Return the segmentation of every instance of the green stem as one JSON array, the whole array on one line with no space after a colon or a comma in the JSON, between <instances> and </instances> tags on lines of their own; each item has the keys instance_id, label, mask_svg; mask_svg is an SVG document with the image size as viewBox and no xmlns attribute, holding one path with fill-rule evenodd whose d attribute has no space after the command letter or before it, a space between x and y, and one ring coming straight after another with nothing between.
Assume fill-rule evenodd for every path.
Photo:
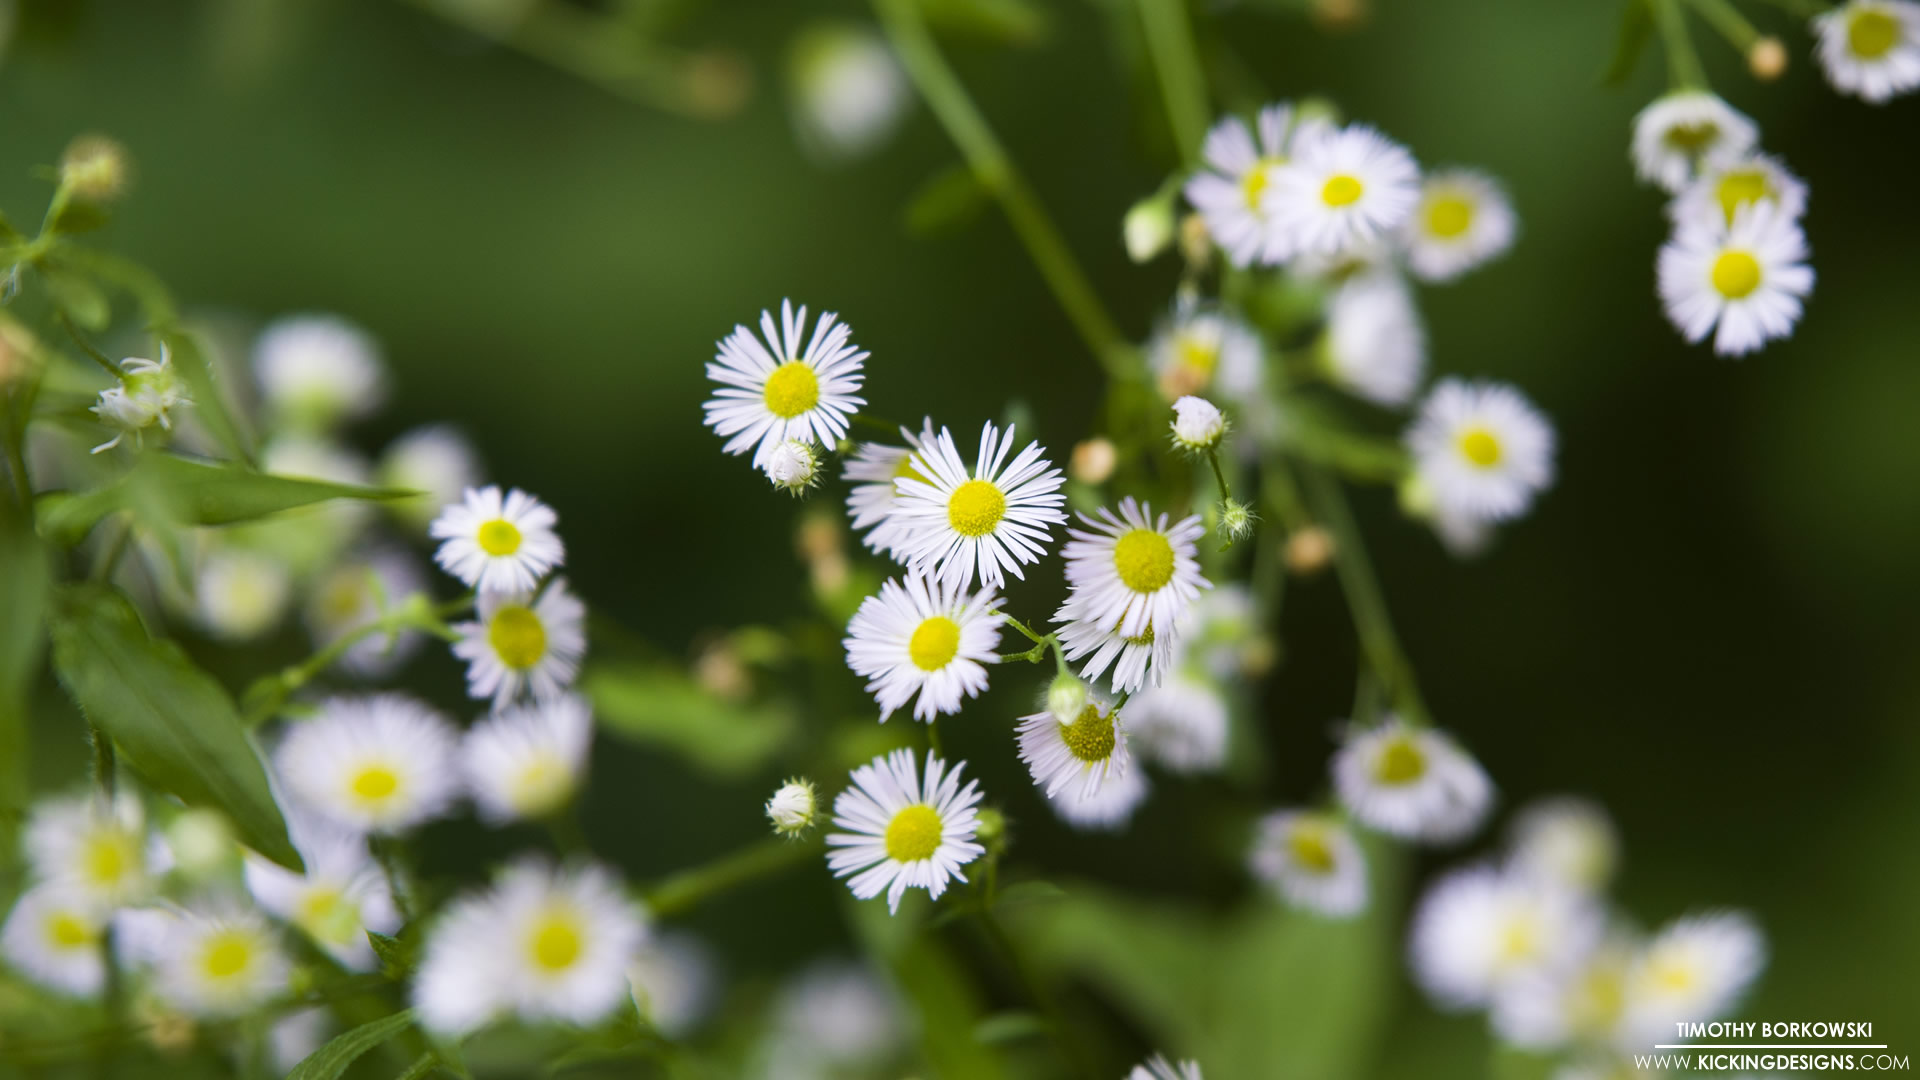
<instances>
[{"instance_id":1,"label":"green stem","mask_svg":"<svg viewBox=\"0 0 1920 1080\"><path fill-rule=\"evenodd\" d=\"M100 366L118 382L124 378L124 373L118 365L92 345L77 326L73 322L64 308L56 309L57 320L72 339L90 359Z\"/></svg>"},{"instance_id":2,"label":"green stem","mask_svg":"<svg viewBox=\"0 0 1920 1080\"><path fill-rule=\"evenodd\" d=\"M671 876L644 892L644 900L654 917L665 918L691 910L712 897L753 881L780 873L821 852L824 845L817 839L802 841L773 839L759 842L703 865Z\"/></svg>"},{"instance_id":3,"label":"green stem","mask_svg":"<svg viewBox=\"0 0 1920 1080\"><path fill-rule=\"evenodd\" d=\"M1690 0L1693 7L1704 18L1737 50L1744 56L1752 49L1760 34L1753 24L1727 0Z\"/></svg>"},{"instance_id":4,"label":"green stem","mask_svg":"<svg viewBox=\"0 0 1920 1080\"><path fill-rule=\"evenodd\" d=\"M1231 490L1219 463L1217 448L1208 449L1207 459L1217 483L1223 500L1231 499Z\"/></svg>"},{"instance_id":5,"label":"green stem","mask_svg":"<svg viewBox=\"0 0 1920 1080\"><path fill-rule=\"evenodd\" d=\"M1191 166L1197 163L1210 117L1206 84L1184 0L1137 0L1149 51L1153 62L1171 130L1183 164Z\"/></svg>"},{"instance_id":6,"label":"green stem","mask_svg":"<svg viewBox=\"0 0 1920 1080\"><path fill-rule=\"evenodd\" d=\"M943 57L928 30L917 0L873 0L874 7L897 55L919 91L966 160L977 182L997 199L1052 292L1090 351L1113 378L1137 378L1138 358L1105 309L1062 236Z\"/></svg>"},{"instance_id":7,"label":"green stem","mask_svg":"<svg viewBox=\"0 0 1920 1080\"><path fill-rule=\"evenodd\" d=\"M1037 645L1044 645L1049 639L1051 635L1042 635L1032 630L1012 616L1002 612L1005 622L1031 641Z\"/></svg>"},{"instance_id":8,"label":"green stem","mask_svg":"<svg viewBox=\"0 0 1920 1080\"><path fill-rule=\"evenodd\" d=\"M1692 41L1678 0L1651 0L1654 12L1662 37L1669 69L1670 81L1675 89L1707 89L1708 85L1702 66Z\"/></svg>"},{"instance_id":9,"label":"green stem","mask_svg":"<svg viewBox=\"0 0 1920 1080\"><path fill-rule=\"evenodd\" d=\"M116 795L117 779L116 756L110 736L96 726L89 725L93 752L93 770L95 784L106 804L106 812L111 813Z\"/></svg>"},{"instance_id":10,"label":"green stem","mask_svg":"<svg viewBox=\"0 0 1920 1080\"><path fill-rule=\"evenodd\" d=\"M246 693L245 723L253 727L267 719L293 694L336 662L358 643L373 635L413 629L433 634L447 641L458 641L458 636L445 623L445 619L466 611L473 605L473 597L469 595L428 608L422 603L405 603L339 637L301 663L288 667L278 674L265 677Z\"/></svg>"}]
</instances>

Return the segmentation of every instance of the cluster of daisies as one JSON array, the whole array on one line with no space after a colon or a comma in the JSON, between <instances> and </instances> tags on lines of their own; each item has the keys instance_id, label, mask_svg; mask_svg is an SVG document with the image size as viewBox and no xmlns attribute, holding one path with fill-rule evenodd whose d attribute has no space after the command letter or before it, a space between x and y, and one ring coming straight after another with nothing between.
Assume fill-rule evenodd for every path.
<instances>
[{"instance_id":1,"label":"cluster of daisies","mask_svg":"<svg viewBox=\"0 0 1920 1080\"><path fill-rule=\"evenodd\" d=\"M1672 1037L1677 1021L1704 1022L1728 1017L1766 964L1766 941L1750 916L1726 909L1685 914L1648 933L1607 902L1606 891L1620 858L1616 833L1603 809L1584 800L1562 797L1531 805L1515 817L1507 846L1498 858L1449 871L1434 882L1417 906L1407 948L1415 979L1437 1006L1450 1011L1484 1010L1495 1035L1507 1044L1556 1057L1562 1080L1627 1072L1631 1056Z\"/></svg>"}]
</instances>

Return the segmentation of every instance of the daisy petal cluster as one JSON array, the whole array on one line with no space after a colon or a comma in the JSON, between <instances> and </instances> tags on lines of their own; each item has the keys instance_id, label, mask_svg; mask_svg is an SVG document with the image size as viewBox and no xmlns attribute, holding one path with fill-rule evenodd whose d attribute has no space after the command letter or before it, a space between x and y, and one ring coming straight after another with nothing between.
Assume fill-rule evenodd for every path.
<instances>
[{"instance_id":1,"label":"daisy petal cluster","mask_svg":"<svg viewBox=\"0 0 1920 1080\"><path fill-rule=\"evenodd\" d=\"M911 455L911 475L895 478L897 495L891 514L898 531L896 556L910 567L962 589L976 580L994 589L1004 585L1007 574L1023 579L1022 567L1041 558L1051 538L1048 526L1064 522L1063 474L1047 460L1039 443L1030 443L1009 461L1015 439L1011 425L1003 432L990 422L983 426L975 462L969 471L947 428Z\"/></svg>"},{"instance_id":2,"label":"daisy petal cluster","mask_svg":"<svg viewBox=\"0 0 1920 1080\"><path fill-rule=\"evenodd\" d=\"M1087 529L1071 529L1064 550L1071 595L1055 615L1070 661L1091 654L1081 673L1092 679L1114 662L1113 687L1121 692L1159 683L1162 672L1152 662L1156 655L1164 656L1179 632L1179 621L1209 583L1201 575L1197 559L1197 540L1206 530L1196 514L1175 522L1128 497L1120 501L1118 514L1102 506L1097 516L1080 515Z\"/></svg>"},{"instance_id":3,"label":"daisy petal cluster","mask_svg":"<svg viewBox=\"0 0 1920 1080\"><path fill-rule=\"evenodd\" d=\"M912 699L915 719L930 722L936 715L958 713L964 698L977 696L988 685L986 665L995 663L1005 616L993 611L998 599L990 586L972 594L946 580L934 580L911 569L903 579L885 581L879 593L866 599L852 618L844 644L850 669L871 680L866 687L880 706L882 722Z\"/></svg>"},{"instance_id":4,"label":"daisy petal cluster","mask_svg":"<svg viewBox=\"0 0 1920 1080\"><path fill-rule=\"evenodd\" d=\"M985 852L974 840L980 794L975 781L959 784L964 762L949 765L930 751L922 774L912 751L901 749L852 770L851 785L835 798L833 824L842 831L827 834L828 864L835 876L847 878L854 896L867 900L885 893L890 911L896 912L907 888L920 888L938 900L951 880L967 881L962 867Z\"/></svg>"},{"instance_id":5,"label":"daisy petal cluster","mask_svg":"<svg viewBox=\"0 0 1920 1080\"><path fill-rule=\"evenodd\" d=\"M1372 728L1355 728L1331 762L1336 793L1357 822L1392 836L1421 843L1446 844L1462 840L1478 828L1490 810L1494 794L1492 783L1478 763L1443 732L1390 717Z\"/></svg>"},{"instance_id":6,"label":"daisy petal cluster","mask_svg":"<svg viewBox=\"0 0 1920 1080\"><path fill-rule=\"evenodd\" d=\"M846 435L850 418L866 402L857 395L864 378L862 367L869 354L852 344L850 328L832 312L822 313L810 334L806 330L807 309L783 300L779 322L767 310L761 313L759 337L742 325L720 342L715 360L707 365L707 377L721 386L706 404L706 423L727 441L723 449L730 455L752 452L753 467L767 469L780 445L794 440L806 445L836 443Z\"/></svg>"},{"instance_id":7,"label":"daisy petal cluster","mask_svg":"<svg viewBox=\"0 0 1920 1080\"><path fill-rule=\"evenodd\" d=\"M461 791L455 756L459 738L450 722L428 705L401 693L382 694L335 698L323 704L318 716L289 726L274 755L275 770L291 796L322 819L356 832L401 833L445 814Z\"/></svg>"},{"instance_id":8,"label":"daisy petal cluster","mask_svg":"<svg viewBox=\"0 0 1920 1080\"><path fill-rule=\"evenodd\" d=\"M1837 90L1877 105L1920 88L1920 4L1909 0L1850 0L1814 16L1811 23L1817 44L1816 53L1829 80Z\"/></svg>"},{"instance_id":9,"label":"daisy petal cluster","mask_svg":"<svg viewBox=\"0 0 1920 1080\"><path fill-rule=\"evenodd\" d=\"M1354 836L1336 816L1308 811L1283 810L1272 813L1259 820L1247 863L1254 877L1287 903L1325 916L1337 918L1352 916L1365 909L1369 894L1368 872L1364 856Z\"/></svg>"},{"instance_id":10,"label":"daisy petal cluster","mask_svg":"<svg viewBox=\"0 0 1920 1080\"><path fill-rule=\"evenodd\" d=\"M1440 379L1427 396L1403 438L1414 463L1402 501L1411 512L1430 520L1451 546L1475 550L1493 527L1523 515L1554 480L1555 434L1549 420L1516 388L1491 381Z\"/></svg>"}]
</instances>

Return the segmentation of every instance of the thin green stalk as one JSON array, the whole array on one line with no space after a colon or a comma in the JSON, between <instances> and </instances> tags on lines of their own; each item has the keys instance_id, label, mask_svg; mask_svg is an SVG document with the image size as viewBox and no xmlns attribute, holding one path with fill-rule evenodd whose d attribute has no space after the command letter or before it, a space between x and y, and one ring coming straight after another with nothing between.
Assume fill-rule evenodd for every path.
<instances>
[{"instance_id":1,"label":"thin green stalk","mask_svg":"<svg viewBox=\"0 0 1920 1080\"><path fill-rule=\"evenodd\" d=\"M458 636L445 624L444 619L468 610L474 599L468 595L433 607L404 604L341 636L300 663L289 667L277 674L265 677L245 694L244 720L250 727L263 722L294 693L335 663L357 644L373 635L411 629L433 634L449 641L458 640Z\"/></svg>"},{"instance_id":2,"label":"thin green stalk","mask_svg":"<svg viewBox=\"0 0 1920 1080\"><path fill-rule=\"evenodd\" d=\"M927 27L916 0L873 0L874 7L895 51L919 91L966 160L977 182L997 199L1052 292L1090 351L1113 378L1137 378L1137 356L1105 309L1059 231L940 52Z\"/></svg>"},{"instance_id":3,"label":"thin green stalk","mask_svg":"<svg viewBox=\"0 0 1920 1080\"><path fill-rule=\"evenodd\" d=\"M802 841L771 839L759 842L703 865L671 876L644 893L645 902L655 917L665 918L691 910L712 897L753 881L780 873L821 852L823 845L817 838Z\"/></svg>"},{"instance_id":4,"label":"thin green stalk","mask_svg":"<svg viewBox=\"0 0 1920 1080\"><path fill-rule=\"evenodd\" d=\"M1655 17L1662 37L1669 70L1670 80L1674 89L1705 89L1709 86L1686 24L1679 0L1652 0Z\"/></svg>"},{"instance_id":5,"label":"thin green stalk","mask_svg":"<svg viewBox=\"0 0 1920 1080\"><path fill-rule=\"evenodd\" d=\"M1207 459L1217 483L1222 500L1231 499L1231 490L1219 463L1217 449L1208 449Z\"/></svg>"},{"instance_id":6,"label":"thin green stalk","mask_svg":"<svg viewBox=\"0 0 1920 1080\"><path fill-rule=\"evenodd\" d=\"M1183 164L1191 166L1197 163L1210 116L1206 83L1184 0L1138 0L1144 32L1171 129Z\"/></svg>"},{"instance_id":7,"label":"thin green stalk","mask_svg":"<svg viewBox=\"0 0 1920 1080\"><path fill-rule=\"evenodd\" d=\"M1690 0L1692 6L1707 21L1737 50L1744 56L1750 51L1761 35L1754 25L1727 0Z\"/></svg>"},{"instance_id":8,"label":"thin green stalk","mask_svg":"<svg viewBox=\"0 0 1920 1080\"><path fill-rule=\"evenodd\" d=\"M926 725L926 733L930 749L935 756L945 759L945 755L938 732L937 716L930 717Z\"/></svg>"},{"instance_id":9,"label":"thin green stalk","mask_svg":"<svg viewBox=\"0 0 1920 1080\"><path fill-rule=\"evenodd\" d=\"M124 378L124 373L118 365L90 343L79 328L75 325L64 308L56 309L57 320L83 352L117 381Z\"/></svg>"}]
</instances>

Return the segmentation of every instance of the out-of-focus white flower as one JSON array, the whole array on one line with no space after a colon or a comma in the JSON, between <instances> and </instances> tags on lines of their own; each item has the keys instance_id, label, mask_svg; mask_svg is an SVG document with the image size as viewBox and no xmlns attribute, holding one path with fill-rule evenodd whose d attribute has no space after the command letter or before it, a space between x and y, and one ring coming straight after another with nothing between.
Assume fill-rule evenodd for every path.
<instances>
[{"instance_id":1,"label":"out-of-focus white flower","mask_svg":"<svg viewBox=\"0 0 1920 1080\"><path fill-rule=\"evenodd\" d=\"M1869 103L1880 104L1920 87L1920 5L1906 0L1852 0L1814 17L1812 24L1818 40L1817 54L1830 82L1841 92L1856 95Z\"/></svg>"},{"instance_id":2,"label":"out-of-focus white flower","mask_svg":"<svg viewBox=\"0 0 1920 1080\"><path fill-rule=\"evenodd\" d=\"M209 632L228 641L241 642L261 636L278 626L290 604L293 582L287 563L271 552L215 542L201 557L195 584L195 618Z\"/></svg>"},{"instance_id":3,"label":"out-of-focus white flower","mask_svg":"<svg viewBox=\"0 0 1920 1080\"><path fill-rule=\"evenodd\" d=\"M716 358L706 366L707 378L722 385L705 405L705 423L727 441L722 450L730 455L753 451L752 465L763 469L776 447L789 440L833 445L846 436L850 418L866 401L856 395L864 379L862 367L868 353L850 342L850 328L831 312L822 313L810 336L806 332L807 309L784 300L778 325L769 311L761 314L761 338L741 325L719 344Z\"/></svg>"},{"instance_id":4,"label":"out-of-focus white flower","mask_svg":"<svg viewBox=\"0 0 1920 1080\"><path fill-rule=\"evenodd\" d=\"M1419 279L1434 282L1451 281L1469 270L1502 256L1513 244L1518 225L1511 202L1499 182L1476 170L1455 169L1429 173L1423 180L1419 202L1401 233L1409 267Z\"/></svg>"},{"instance_id":5,"label":"out-of-focus white flower","mask_svg":"<svg viewBox=\"0 0 1920 1080\"><path fill-rule=\"evenodd\" d=\"M1416 980L1440 1008L1463 1009L1488 1005L1501 990L1531 978L1554 977L1573 970L1597 943L1604 928L1604 915L1586 896L1540 879L1504 873L1493 867L1474 867L1449 873L1430 888L1415 912L1409 938L1410 959Z\"/></svg>"},{"instance_id":6,"label":"out-of-focus white flower","mask_svg":"<svg viewBox=\"0 0 1920 1080\"><path fill-rule=\"evenodd\" d=\"M1197 1062L1189 1060L1180 1062L1176 1065L1161 1055L1156 1055L1147 1061L1135 1067L1129 1074L1127 1080L1203 1080L1202 1072Z\"/></svg>"},{"instance_id":7,"label":"out-of-focus white flower","mask_svg":"<svg viewBox=\"0 0 1920 1080\"><path fill-rule=\"evenodd\" d=\"M305 609L305 622L317 648L323 648L376 620L412 596L425 590L425 579L413 557L399 548L381 547L342 562L326 571L313 585ZM338 663L343 670L365 677L376 677L393 671L417 650L424 639L418 631L404 630L369 635L349 646Z\"/></svg>"},{"instance_id":8,"label":"out-of-focus white flower","mask_svg":"<svg viewBox=\"0 0 1920 1080\"><path fill-rule=\"evenodd\" d=\"M1764 201L1773 203L1780 214L1795 221L1806 211L1808 187L1776 157L1758 152L1749 153L1710 164L1669 203L1668 213L1676 227L1699 227L1721 229L1730 226L1742 208Z\"/></svg>"},{"instance_id":9,"label":"out-of-focus white flower","mask_svg":"<svg viewBox=\"0 0 1920 1080\"><path fill-rule=\"evenodd\" d=\"M265 406L280 423L307 429L325 429L340 421L369 415L385 400L386 374L378 345L366 331L342 317L325 314L286 316L266 326L253 346L253 366Z\"/></svg>"},{"instance_id":10,"label":"out-of-focus white flower","mask_svg":"<svg viewBox=\"0 0 1920 1080\"><path fill-rule=\"evenodd\" d=\"M414 428L393 441L382 454L377 467L377 478L383 486L422 492L418 497L388 501L385 506L414 528L424 530L443 507L461 499L463 491L482 485L483 469L477 449L461 431L451 425L440 424Z\"/></svg>"},{"instance_id":11,"label":"out-of-focus white flower","mask_svg":"<svg viewBox=\"0 0 1920 1080\"><path fill-rule=\"evenodd\" d=\"M1324 121L1304 123L1292 139L1290 160L1275 171L1263 198L1263 209L1290 238L1295 250L1326 256L1339 256L1379 242L1403 226L1419 200L1419 168L1407 150L1366 125L1335 126Z\"/></svg>"},{"instance_id":12,"label":"out-of-focus white flower","mask_svg":"<svg viewBox=\"0 0 1920 1080\"><path fill-rule=\"evenodd\" d=\"M593 726L590 705L578 695L566 694L542 702L501 710L477 722L463 737L459 755L467 786L483 818L494 823L547 816L570 802L585 778Z\"/></svg>"},{"instance_id":13,"label":"out-of-focus white flower","mask_svg":"<svg viewBox=\"0 0 1920 1080\"><path fill-rule=\"evenodd\" d=\"M1363 910L1368 902L1369 885L1365 858L1353 835L1336 817L1304 811L1278 811L1260 819L1248 863L1255 877L1289 903L1335 918L1354 915Z\"/></svg>"},{"instance_id":14,"label":"out-of-focus white flower","mask_svg":"<svg viewBox=\"0 0 1920 1080\"><path fill-rule=\"evenodd\" d=\"M1677 228L1671 240L1660 251L1657 264L1659 290L1670 320L1689 342L1699 342L1713 332L1715 353L1739 356L1760 349L1767 341L1789 336L1814 285L1814 271L1806 264L1809 254L1803 230L1774 203L1764 201L1739 207L1731 225L1690 222Z\"/></svg>"},{"instance_id":15,"label":"out-of-focus white flower","mask_svg":"<svg viewBox=\"0 0 1920 1080\"><path fill-rule=\"evenodd\" d=\"M325 703L319 716L291 724L274 755L275 770L290 792L306 807L342 828L363 832L397 833L442 815L458 795L460 786L455 754L457 736L451 725L435 710L404 694L388 694L335 698Z\"/></svg>"},{"instance_id":16,"label":"out-of-focus white flower","mask_svg":"<svg viewBox=\"0 0 1920 1080\"><path fill-rule=\"evenodd\" d=\"M1757 143L1758 129L1751 120L1708 91L1682 90L1667 94L1647 106L1636 116L1632 141L1632 155L1639 178L1672 193L1678 193L1703 166L1747 153Z\"/></svg>"},{"instance_id":17,"label":"out-of-focus white flower","mask_svg":"<svg viewBox=\"0 0 1920 1080\"><path fill-rule=\"evenodd\" d=\"M1452 843L1469 835L1481 824L1493 801L1493 785L1478 763L1447 735L1430 727L1416 727L1391 717L1374 728L1353 730L1332 761L1334 784L1342 802L1358 822L1396 837L1430 843Z\"/></svg>"},{"instance_id":18,"label":"out-of-focus white flower","mask_svg":"<svg viewBox=\"0 0 1920 1080\"><path fill-rule=\"evenodd\" d=\"M1170 402L1189 395L1211 394L1232 402L1245 403L1260 393L1266 357L1260 335L1244 322L1222 310L1183 304L1158 328L1146 347L1148 362L1163 397Z\"/></svg>"},{"instance_id":19,"label":"out-of-focus white flower","mask_svg":"<svg viewBox=\"0 0 1920 1080\"><path fill-rule=\"evenodd\" d=\"M532 591L541 577L564 562L564 545L554 530L558 515L538 499L516 488L504 495L496 485L481 489L467 489L461 502L447 505L430 526L431 535L442 542L435 557L441 568L482 593L523 593Z\"/></svg>"},{"instance_id":20,"label":"out-of-focus white flower","mask_svg":"<svg viewBox=\"0 0 1920 1080\"><path fill-rule=\"evenodd\" d=\"M774 1006L776 1054L784 1052L809 1076L808 1064L844 1069L875 1065L902 1045L906 1034L904 1013L893 991L864 965L832 960L816 962L784 986ZM776 1060L768 1077L787 1076Z\"/></svg>"},{"instance_id":21,"label":"out-of-focus white flower","mask_svg":"<svg viewBox=\"0 0 1920 1080\"><path fill-rule=\"evenodd\" d=\"M839 793L834 804L834 825L846 831L827 835L828 865L836 877L848 878L854 896L867 900L886 892L893 913L909 887L926 889L932 899L939 899L950 880L966 881L961 867L985 852L974 840L980 794L975 781L959 787L964 761L949 766L929 751L923 777L911 750L901 749L852 770L851 785Z\"/></svg>"},{"instance_id":22,"label":"out-of-focus white flower","mask_svg":"<svg viewBox=\"0 0 1920 1080\"><path fill-rule=\"evenodd\" d=\"M894 481L900 478L927 479L914 471L911 459L914 452L924 450L935 438L930 419L924 419L918 436L902 427L901 434L906 447L896 447L873 443L859 443L845 462L842 477L851 487L847 502L852 529L857 532L865 531L864 544L873 551L896 555L902 528L891 514L899 491Z\"/></svg>"},{"instance_id":23,"label":"out-of-focus white flower","mask_svg":"<svg viewBox=\"0 0 1920 1080\"><path fill-rule=\"evenodd\" d=\"M1072 828L1087 831L1118 831L1125 828L1135 812L1150 794L1150 786L1142 769L1136 767L1117 772L1090 795L1077 788L1069 787L1047 797L1049 808Z\"/></svg>"},{"instance_id":24,"label":"out-of-focus white flower","mask_svg":"<svg viewBox=\"0 0 1920 1080\"><path fill-rule=\"evenodd\" d=\"M573 684L586 648L585 605L571 593L564 578L554 578L537 597L524 593L481 593L477 606L477 620L455 624L453 629L461 638L453 644L454 655L468 662L468 690L471 697L491 700L498 709L514 702L526 691L536 701L552 700Z\"/></svg>"},{"instance_id":25,"label":"out-of-focus white flower","mask_svg":"<svg viewBox=\"0 0 1920 1080\"><path fill-rule=\"evenodd\" d=\"M21 894L0 930L0 952L7 964L37 984L71 996L91 997L99 993L106 981L101 941L106 922L99 903L61 885L41 884Z\"/></svg>"},{"instance_id":26,"label":"out-of-focus white flower","mask_svg":"<svg viewBox=\"0 0 1920 1080\"><path fill-rule=\"evenodd\" d=\"M1126 715L1129 746L1142 757L1183 775L1216 771L1225 764L1229 731L1229 710L1225 698L1213 683L1182 670L1158 686L1147 688L1128 700Z\"/></svg>"},{"instance_id":27,"label":"out-of-focus white flower","mask_svg":"<svg viewBox=\"0 0 1920 1080\"><path fill-rule=\"evenodd\" d=\"M1719 911L1681 917L1663 928L1636 959L1627 978L1624 1041L1639 1048L1673 1032L1678 1021L1709 1021L1722 1018L1735 1006L1767 963L1765 938L1751 918L1742 912Z\"/></svg>"},{"instance_id":28,"label":"out-of-focus white flower","mask_svg":"<svg viewBox=\"0 0 1920 1080\"><path fill-rule=\"evenodd\" d=\"M289 1074L299 1064L321 1048L327 1040L333 1027L331 1012L326 1006L315 1006L288 1013L274 1022L268 1033L268 1046L270 1063L275 1071L282 1076Z\"/></svg>"},{"instance_id":29,"label":"out-of-focus white flower","mask_svg":"<svg viewBox=\"0 0 1920 1080\"><path fill-rule=\"evenodd\" d=\"M1447 378L1440 380L1426 398L1405 436L1419 479L1433 499L1437 515L1494 523L1523 515L1537 495L1553 483L1555 439L1551 424L1520 391L1504 384Z\"/></svg>"},{"instance_id":30,"label":"out-of-focus white flower","mask_svg":"<svg viewBox=\"0 0 1920 1080\"><path fill-rule=\"evenodd\" d=\"M151 894L157 869L151 859L142 806L135 796L123 791L109 805L102 797L89 793L51 798L36 804L28 816L22 844L35 877L103 910L140 902Z\"/></svg>"},{"instance_id":31,"label":"out-of-focus white flower","mask_svg":"<svg viewBox=\"0 0 1920 1080\"><path fill-rule=\"evenodd\" d=\"M1240 117L1224 117L1209 132L1201 149L1205 168L1196 171L1185 187L1186 198L1198 210L1214 242L1235 266L1282 262L1291 257L1296 246L1291 234L1277 225L1264 200L1276 171L1286 163L1294 125L1294 110L1290 104L1276 104L1261 108L1252 131Z\"/></svg>"},{"instance_id":32,"label":"out-of-focus white flower","mask_svg":"<svg viewBox=\"0 0 1920 1080\"><path fill-rule=\"evenodd\" d=\"M709 950L699 939L688 933L669 931L643 941L626 969L631 992L640 1016L668 1039L680 1039L697 1027L711 1007L715 989L715 963Z\"/></svg>"},{"instance_id":33,"label":"out-of-focus white flower","mask_svg":"<svg viewBox=\"0 0 1920 1080\"><path fill-rule=\"evenodd\" d=\"M818 22L797 35L791 47L788 70L795 124L804 146L828 158L851 158L865 153L884 141L896 128L912 98L906 76L883 39L862 25Z\"/></svg>"},{"instance_id":34,"label":"out-of-focus white flower","mask_svg":"<svg viewBox=\"0 0 1920 1080\"><path fill-rule=\"evenodd\" d=\"M371 855L365 836L291 807L287 815L290 836L305 865L305 873L296 873L249 852L244 863L247 888L262 908L298 928L345 967L359 971L373 971L379 964L366 936L368 931L392 935L402 924L387 881Z\"/></svg>"},{"instance_id":35,"label":"out-of-focus white flower","mask_svg":"<svg viewBox=\"0 0 1920 1080\"><path fill-rule=\"evenodd\" d=\"M290 966L275 931L258 912L223 900L178 912L160 943L156 969L156 986L163 1001L195 1017L218 1018L237 1016L259 1007L285 991Z\"/></svg>"},{"instance_id":36,"label":"out-of-focus white flower","mask_svg":"<svg viewBox=\"0 0 1920 1080\"><path fill-rule=\"evenodd\" d=\"M1426 337L1419 313L1405 284L1390 270L1351 277L1336 289L1328 302L1322 359L1333 382L1362 398L1383 406L1402 406L1414 395L1424 374L1427 360Z\"/></svg>"},{"instance_id":37,"label":"out-of-focus white flower","mask_svg":"<svg viewBox=\"0 0 1920 1080\"><path fill-rule=\"evenodd\" d=\"M1557 797L1533 803L1517 813L1510 828L1510 865L1518 872L1543 876L1567 886L1596 893L1604 889L1612 876L1619 858L1619 839L1608 814L1599 804L1575 797Z\"/></svg>"},{"instance_id":38,"label":"out-of-focus white flower","mask_svg":"<svg viewBox=\"0 0 1920 1080\"><path fill-rule=\"evenodd\" d=\"M127 434L138 435L157 423L163 430L171 431L173 411L193 404L176 376L167 351L163 350L160 362L139 358L126 358L121 365L122 376L120 383L101 392L97 404L91 408L103 423L119 429L113 439L93 448L93 453L99 453L119 444Z\"/></svg>"},{"instance_id":39,"label":"out-of-focus white flower","mask_svg":"<svg viewBox=\"0 0 1920 1080\"><path fill-rule=\"evenodd\" d=\"M1574 1044L1591 1047L1615 1046L1624 1051L1643 1051L1651 1044L1634 1045L1622 1038L1621 1027L1625 1014L1628 976L1641 945L1617 930L1569 969L1535 973L1508 981L1497 993L1489 1016L1493 1027L1503 1040L1528 1049L1547 1050Z\"/></svg>"}]
</instances>

